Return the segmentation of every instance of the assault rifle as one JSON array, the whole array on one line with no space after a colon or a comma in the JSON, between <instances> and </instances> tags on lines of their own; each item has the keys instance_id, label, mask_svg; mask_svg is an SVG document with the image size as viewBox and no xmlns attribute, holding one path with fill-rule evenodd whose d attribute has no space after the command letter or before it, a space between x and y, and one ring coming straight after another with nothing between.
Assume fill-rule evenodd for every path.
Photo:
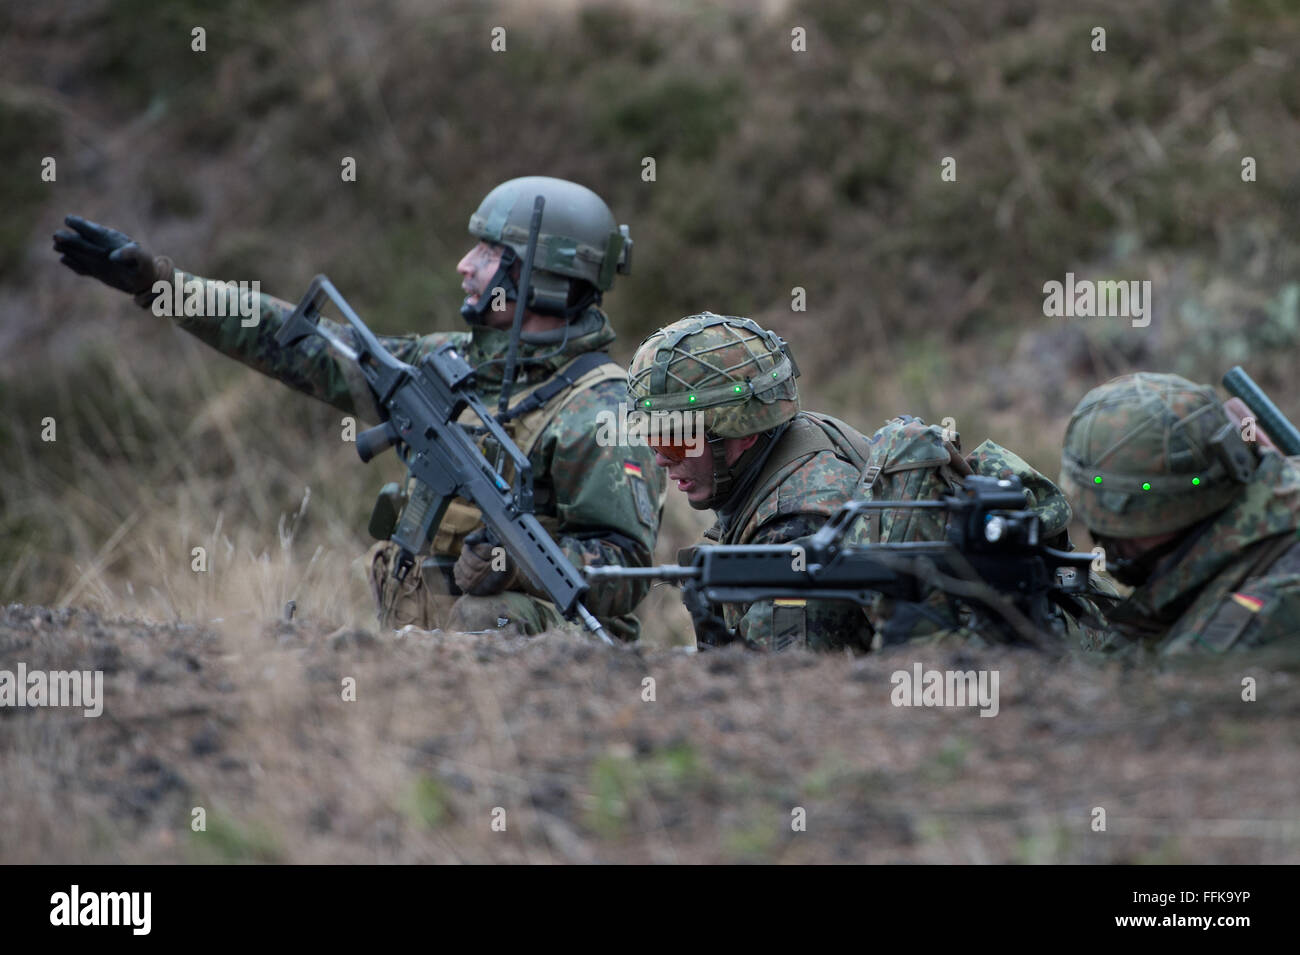
<instances>
[{"instance_id":1,"label":"assault rifle","mask_svg":"<svg viewBox=\"0 0 1300 955\"><path fill-rule=\"evenodd\" d=\"M699 546L691 564L635 568L600 566L583 568L588 580L637 578L679 582L701 645L718 645L735 639L709 605L720 603L750 604L755 601L784 598L851 601L865 607L881 595L915 606L937 591L992 612L1026 643L1041 646L1040 632L1053 626L1054 605L1075 616L1090 616L1077 597L1105 598L1088 587L1088 568L1094 559L1092 554L1051 548L1042 542L1039 516L1025 508L1024 488L1018 477L1003 479L974 475L966 477L958 491L937 501L851 501L842 506L817 533L788 544ZM856 544L847 538L851 527L870 511L886 509L939 509L949 511L947 540L881 544ZM881 638L887 644L904 638L887 624Z\"/></svg>"},{"instance_id":2,"label":"assault rifle","mask_svg":"<svg viewBox=\"0 0 1300 955\"><path fill-rule=\"evenodd\" d=\"M576 619L609 645L614 642L581 601L589 586L533 514L532 468L528 459L475 394L475 370L451 343L442 345L413 366L399 360L385 348L325 276L317 274L295 310L276 335L277 343L286 348L311 335L321 335L344 359L356 363L369 386L383 423L357 435L356 449L363 462L394 446L416 481L391 539L400 547L397 576L404 580L454 496L466 498L479 508L491 542L500 544L527 576L568 619ZM498 449L514 468L512 484L487 460L472 436L456 420L468 406ZM335 304L351 328L355 345L350 345L318 321L327 298Z\"/></svg>"}]
</instances>

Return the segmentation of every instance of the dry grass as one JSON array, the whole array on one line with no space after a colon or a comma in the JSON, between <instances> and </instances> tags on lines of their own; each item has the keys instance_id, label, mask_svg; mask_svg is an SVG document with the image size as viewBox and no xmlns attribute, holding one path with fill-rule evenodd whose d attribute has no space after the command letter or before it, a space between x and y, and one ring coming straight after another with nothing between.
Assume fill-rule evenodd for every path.
<instances>
[{"instance_id":1,"label":"dry grass","mask_svg":"<svg viewBox=\"0 0 1300 955\"><path fill-rule=\"evenodd\" d=\"M0 857L9 862L1053 862L1293 863L1300 859L1300 822L1293 797L1297 667L1275 656L1158 671L1053 661L1028 653L765 657L729 651L694 658L677 651L609 651L572 637L508 641L447 635L390 635L256 619L199 627L114 621L86 612L12 607L0 614L0 650L34 668L99 667L106 671L105 714L93 720L62 710L0 710ZM988 720L969 710L896 708L890 704L891 672L918 659L927 666L999 671L1000 713ZM1258 702L1239 701L1245 674L1258 680ZM206 832L192 831L193 808L206 810ZM806 832L791 829L795 807L806 810ZM356 680L356 702L342 700L343 679ZM1095 806L1106 810L1106 831L1092 831ZM655 679L655 701L641 698L645 678ZM496 808L505 810L505 831L491 829Z\"/></svg>"},{"instance_id":2,"label":"dry grass","mask_svg":"<svg viewBox=\"0 0 1300 955\"><path fill-rule=\"evenodd\" d=\"M0 658L115 665L113 715L94 721L0 711L0 859L781 859L1294 861L1294 736L1281 718L1293 697L1287 669L1255 710L1206 701L1235 695L1211 672L1148 685L1126 672L998 659L1029 689L998 721L878 708L883 661L676 658L661 649L687 640L687 616L665 587L643 604L647 656L607 656L565 641L522 645L368 636L371 598L357 567L371 501L396 464L361 465L340 435L339 414L241 368L53 261L47 235L73 210L138 234L185 266L293 299L324 270L379 331L454 329L465 217L495 181L537 170L595 186L637 238L634 270L608 299L622 360L653 327L702 308L752 315L793 341L805 403L870 430L898 411L954 420L968 447L992 436L1054 475L1066 418L1083 391L1109 376L1144 367L1211 381L1239 361L1287 408L1300 408L1292 357L1300 341L1300 183L1292 171L1300 105L1289 66L1300 54L1300 20L1287 2L1213 5L1194 18L1175 0L942 3L569 3L543 18L527 3L177 3L117 2L7 8L0 18L0 601L77 610L32 628L29 610L8 613ZM1071 270L1081 277L1151 279L1157 299L1153 325L1043 319L1041 286ZM705 524L673 495L656 556L669 561ZM1113 802L1121 843L1076 828L1081 809ZM792 799L808 800L824 827L793 838L780 823ZM214 840L189 835L188 806L211 802ZM200 21L209 29L209 53L195 56L174 40ZM336 700L344 668L370 687L350 710ZM640 672L664 673L657 709L640 708ZM509 805L510 833L485 837L484 811ZM486 52L490 25L508 27L509 54ZM1094 24L1108 24L1109 53L1087 51ZM807 27L808 54L789 53L791 24ZM358 158L358 183L339 183L339 158ZM958 183L939 182L938 161L958 157ZM34 174L46 154L59 159L55 184ZM1258 182L1240 181L1241 156L1257 158ZM808 312L789 311L792 286L807 289ZM644 155L658 158L657 182L640 180ZM292 598L303 625L276 624ZM206 548L207 571L193 571L193 547Z\"/></svg>"}]
</instances>

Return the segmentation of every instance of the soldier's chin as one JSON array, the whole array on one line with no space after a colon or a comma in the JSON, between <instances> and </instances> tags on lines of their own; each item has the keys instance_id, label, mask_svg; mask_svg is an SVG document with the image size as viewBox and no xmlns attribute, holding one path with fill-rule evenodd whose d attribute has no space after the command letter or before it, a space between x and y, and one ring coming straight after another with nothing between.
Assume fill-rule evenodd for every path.
<instances>
[{"instance_id":1,"label":"soldier's chin","mask_svg":"<svg viewBox=\"0 0 1300 955\"><path fill-rule=\"evenodd\" d=\"M484 317L477 312L477 295L474 295L465 297L459 310L462 317L466 323L472 326L480 325L484 324Z\"/></svg>"},{"instance_id":2,"label":"soldier's chin","mask_svg":"<svg viewBox=\"0 0 1300 955\"><path fill-rule=\"evenodd\" d=\"M686 495L689 504L693 509L702 510L711 510L709 502L711 495L709 491L692 482L688 488L682 489L682 493Z\"/></svg>"}]
</instances>

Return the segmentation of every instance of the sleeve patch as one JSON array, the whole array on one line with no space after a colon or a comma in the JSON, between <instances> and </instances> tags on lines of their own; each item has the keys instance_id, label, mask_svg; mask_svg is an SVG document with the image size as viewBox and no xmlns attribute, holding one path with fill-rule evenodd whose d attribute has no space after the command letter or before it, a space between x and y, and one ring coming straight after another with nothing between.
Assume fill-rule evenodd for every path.
<instances>
[{"instance_id":1,"label":"sleeve patch","mask_svg":"<svg viewBox=\"0 0 1300 955\"><path fill-rule=\"evenodd\" d=\"M653 531L657 525L657 514L641 467L630 461L624 460L623 469L632 493L635 509L639 520Z\"/></svg>"},{"instance_id":2,"label":"sleeve patch","mask_svg":"<svg viewBox=\"0 0 1300 955\"><path fill-rule=\"evenodd\" d=\"M1234 602L1244 607L1252 613L1258 613L1264 602L1262 599L1246 594L1238 593L1234 593L1230 596Z\"/></svg>"}]
</instances>

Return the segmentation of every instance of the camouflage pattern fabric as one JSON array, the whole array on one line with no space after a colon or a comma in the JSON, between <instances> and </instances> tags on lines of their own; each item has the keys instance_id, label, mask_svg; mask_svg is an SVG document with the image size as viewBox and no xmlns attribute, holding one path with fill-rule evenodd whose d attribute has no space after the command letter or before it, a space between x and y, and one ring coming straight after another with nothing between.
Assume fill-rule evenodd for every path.
<instances>
[{"instance_id":1,"label":"camouflage pattern fabric","mask_svg":"<svg viewBox=\"0 0 1300 955\"><path fill-rule=\"evenodd\" d=\"M998 478L1019 477L1026 489L1026 507L1039 515L1044 542L1060 549L1072 549L1066 529L1071 518L1070 504L1057 486L1013 452L987 439L968 455L962 456L957 436L911 416L892 419L870 437L871 451L862 487L855 496L865 500L890 501L938 500L956 489L961 479L971 473ZM876 634L875 644L920 641L950 645L988 646L1022 639L1018 633L990 611L966 605L937 590L924 601L915 605L880 596L866 612ZM868 514L847 533L848 542L858 544L944 540L948 515L939 511L886 510ZM1048 640L1067 646L1087 646L1101 638L1100 628L1079 618L1091 618L1100 623L1100 608L1092 601L1080 601L1078 616L1060 613ZM1118 596L1108 582L1089 573L1094 587L1107 595Z\"/></svg>"},{"instance_id":2,"label":"camouflage pattern fabric","mask_svg":"<svg viewBox=\"0 0 1300 955\"><path fill-rule=\"evenodd\" d=\"M437 570L425 571L419 561L403 581L393 574L398 548L390 541L381 541L373 545L368 554L366 564L372 593L386 625L396 630L408 625L427 630L439 629L466 632L494 630L529 636L562 630L578 633L583 629L565 620L550 600L515 591L508 591L488 596L451 596L442 576Z\"/></svg>"},{"instance_id":3,"label":"camouflage pattern fabric","mask_svg":"<svg viewBox=\"0 0 1300 955\"><path fill-rule=\"evenodd\" d=\"M529 457L540 499L544 487L550 503L538 513L556 518L557 542L576 567L596 563L626 566L649 566L667 484L648 447L601 447L596 440L598 412L605 411L616 416L628 395L623 381L604 381L571 398L535 442ZM175 324L219 351L302 392L365 420L374 422L363 380L319 336L312 336L287 349L276 344L274 336L295 306L262 294L257 324L243 328L240 316L175 316ZM503 376L509 332L476 325L471 331L380 337L381 343L400 360L412 364L447 341L457 344L478 372L478 393L488 407L495 410ZM518 391L547 379L577 355L606 348L616 338L607 317L595 307L573 323L573 335L556 356L519 366ZM641 628L632 611L650 588L646 581L603 581L592 587L584 602L614 637L635 640ZM520 359L549 355L559 343L526 340L520 343ZM539 605L529 611L539 621L555 609L523 581L517 588ZM409 610L410 620L391 613L384 625L420 624L415 610ZM334 333L351 341L351 328L321 318ZM182 281L211 281L182 272Z\"/></svg>"},{"instance_id":4,"label":"camouflage pattern fabric","mask_svg":"<svg viewBox=\"0 0 1300 955\"><path fill-rule=\"evenodd\" d=\"M1295 640L1300 633L1300 469L1295 462L1272 452L1264 452L1254 474L1232 503L1158 566L1156 573L1108 615L1116 633L1096 646L1101 652L1131 654L1153 653L1163 655L1197 652L1221 653L1256 647L1281 639Z\"/></svg>"},{"instance_id":5,"label":"camouflage pattern fabric","mask_svg":"<svg viewBox=\"0 0 1300 955\"><path fill-rule=\"evenodd\" d=\"M708 433L719 437L743 437L769 430L792 418L800 408L796 380L798 371L782 339L747 318L706 312L685 317L652 333L640 343L629 367L629 391L638 412L670 410L703 412L703 426Z\"/></svg>"},{"instance_id":6,"label":"camouflage pattern fabric","mask_svg":"<svg viewBox=\"0 0 1300 955\"><path fill-rule=\"evenodd\" d=\"M1228 416L1213 389L1170 374L1137 373L1116 378L1089 391L1072 414L1063 443L1061 484L1084 523L1092 532L1120 539L1153 536L1180 530L1222 510L1237 496L1256 463L1256 456L1242 439L1237 426Z\"/></svg>"},{"instance_id":7,"label":"camouflage pattern fabric","mask_svg":"<svg viewBox=\"0 0 1300 955\"><path fill-rule=\"evenodd\" d=\"M1300 548L1296 547L1300 518L1300 470L1295 461L1247 444L1213 388L1170 374L1136 373L1115 378L1091 390L1078 404L1068 424L1062 451L1062 481L1092 534L1110 547L1133 538L1152 568L1131 561L1114 569L1141 583L1108 615L1116 633L1095 645L1104 652L1173 654L1199 651L1219 653L1261 645L1296 633L1300 622Z\"/></svg>"},{"instance_id":8,"label":"camouflage pattern fabric","mask_svg":"<svg viewBox=\"0 0 1300 955\"><path fill-rule=\"evenodd\" d=\"M852 497L861 472L846 455L822 439L822 449L790 458L790 449L823 431L802 412L781 435L765 461L786 464L776 469L775 481L755 481L751 493L727 503L721 515L753 515L723 530L722 522L708 533L708 543L737 544L784 544L815 533L838 508ZM815 650L868 649L870 638L861 607L850 602L791 599L758 601L748 605L722 604L724 623L751 648L778 651L801 645ZM754 466L762 468L764 459L757 459Z\"/></svg>"}]
</instances>

